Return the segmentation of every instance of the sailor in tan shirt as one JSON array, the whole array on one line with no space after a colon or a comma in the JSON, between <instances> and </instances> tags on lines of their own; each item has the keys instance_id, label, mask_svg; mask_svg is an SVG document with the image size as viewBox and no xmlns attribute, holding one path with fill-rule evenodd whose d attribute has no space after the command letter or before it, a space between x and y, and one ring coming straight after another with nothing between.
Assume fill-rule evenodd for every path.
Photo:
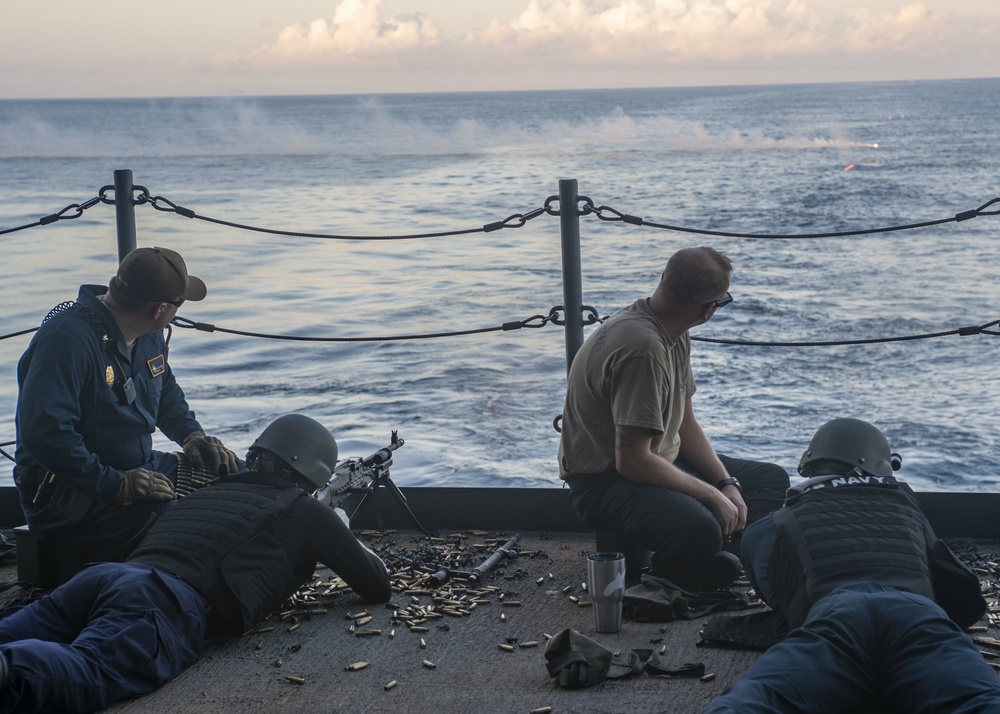
<instances>
[{"instance_id":1,"label":"sailor in tan shirt","mask_svg":"<svg viewBox=\"0 0 1000 714\"><path fill-rule=\"evenodd\" d=\"M722 549L723 539L740 533L748 523L780 507L789 484L787 472L779 466L717 455L695 416L691 401L696 389L690 363L690 328L704 323L732 300L728 290L733 265L727 256L709 247L685 248L672 255L653 294L612 316L588 338L574 359L568 380L559 453L560 476L571 486L571 502L576 513L589 525L621 534L628 545L653 551L651 572L689 590L710 590L728 585L739 574L739 559Z\"/></svg>"}]
</instances>

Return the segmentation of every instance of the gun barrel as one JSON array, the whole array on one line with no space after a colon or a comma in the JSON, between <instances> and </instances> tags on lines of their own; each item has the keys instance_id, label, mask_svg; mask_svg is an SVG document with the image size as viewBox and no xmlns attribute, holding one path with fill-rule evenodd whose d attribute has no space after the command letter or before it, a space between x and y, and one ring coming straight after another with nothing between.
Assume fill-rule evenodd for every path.
<instances>
[{"instance_id":1,"label":"gun barrel","mask_svg":"<svg viewBox=\"0 0 1000 714\"><path fill-rule=\"evenodd\" d=\"M432 587L440 587L450 579L452 575L451 570L444 566L428 578L428 584Z\"/></svg>"},{"instance_id":2,"label":"gun barrel","mask_svg":"<svg viewBox=\"0 0 1000 714\"><path fill-rule=\"evenodd\" d=\"M390 462L392 457L392 452L400 447L405 443L403 439L399 439L395 431L393 431L391 441L389 445L378 450L368 457L362 460L364 466L368 467L381 465Z\"/></svg>"},{"instance_id":3,"label":"gun barrel","mask_svg":"<svg viewBox=\"0 0 1000 714\"><path fill-rule=\"evenodd\" d=\"M514 558L517 554L516 547L521 538L521 534L515 534L502 546L498 548L481 564L470 572L468 579L471 583L475 584L487 573L502 559L506 557Z\"/></svg>"},{"instance_id":4,"label":"gun barrel","mask_svg":"<svg viewBox=\"0 0 1000 714\"><path fill-rule=\"evenodd\" d=\"M391 450L388 448L382 448L362 461L366 467L385 464L391 460L392 456Z\"/></svg>"}]
</instances>

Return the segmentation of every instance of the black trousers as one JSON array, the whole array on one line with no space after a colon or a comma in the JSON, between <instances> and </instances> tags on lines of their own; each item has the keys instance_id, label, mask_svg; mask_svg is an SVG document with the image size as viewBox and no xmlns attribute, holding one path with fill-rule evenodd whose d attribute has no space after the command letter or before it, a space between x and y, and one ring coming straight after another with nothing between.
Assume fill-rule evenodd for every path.
<instances>
[{"instance_id":1,"label":"black trousers","mask_svg":"<svg viewBox=\"0 0 1000 714\"><path fill-rule=\"evenodd\" d=\"M696 584L706 578L723 546L722 528L710 511L693 497L661 487L638 484L614 470L598 474L569 475L565 479L571 488L570 501L576 515L593 528L620 533L628 548L642 548L653 552L653 572L682 586L697 589ZM741 481L749 524L782 506L789 483L788 473L778 465L718 455L729 474ZM679 458L674 464L688 473L698 474L689 464Z\"/></svg>"}]
</instances>

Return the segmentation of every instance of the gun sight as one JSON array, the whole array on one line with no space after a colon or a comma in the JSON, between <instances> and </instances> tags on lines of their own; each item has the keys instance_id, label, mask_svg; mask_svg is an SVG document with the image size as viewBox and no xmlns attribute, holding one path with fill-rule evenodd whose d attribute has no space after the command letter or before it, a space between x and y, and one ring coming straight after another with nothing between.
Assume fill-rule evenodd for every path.
<instances>
[{"instance_id":1,"label":"gun sight","mask_svg":"<svg viewBox=\"0 0 1000 714\"><path fill-rule=\"evenodd\" d=\"M392 458L392 452L400 447L405 443L404 440L399 438L396 430L391 431L391 439L389 445L378 450L368 457L363 459L362 463L365 468L382 465L390 462Z\"/></svg>"}]
</instances>

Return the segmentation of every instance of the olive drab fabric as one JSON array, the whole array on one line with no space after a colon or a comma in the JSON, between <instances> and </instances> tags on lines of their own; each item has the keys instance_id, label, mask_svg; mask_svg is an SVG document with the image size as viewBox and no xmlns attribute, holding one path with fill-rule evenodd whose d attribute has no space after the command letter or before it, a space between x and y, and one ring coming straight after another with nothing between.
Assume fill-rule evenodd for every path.
<instances>
[{"instance_id":1,"label":"olive drab fabric","mask_svg":"<svg viewBox=\"0 0 1000 714\"><path fill-rule=\"evenodd\" d=\"M714 591L694 592L686 590L667 579L643 572L639 583L630 587L624 593L623 612L627 618L639 622L661 622L697 619L713 612L742 610L748 607L750 599L746 594L739 591L722 589Z\"/></svg>"},{"instance_id":2,"label":"olive drab fabric","mask_svg":"<svg viewBox=\"0 0 1000 714\"><path fill-rule=\"evenodd\" d=\"M557 679L559 685L566 688L581 688L595 685L607 679L623 679L647 674L653 676L701 677L706 671L703 663L686 663L676 667L663 667L655 651L650 649L635 649L616 655L594 640L568 627L549 639L545 649L546 666L550 677ZM619 667L619 673L611 674L611 667Z\"/></svg>"}]
</instances>

